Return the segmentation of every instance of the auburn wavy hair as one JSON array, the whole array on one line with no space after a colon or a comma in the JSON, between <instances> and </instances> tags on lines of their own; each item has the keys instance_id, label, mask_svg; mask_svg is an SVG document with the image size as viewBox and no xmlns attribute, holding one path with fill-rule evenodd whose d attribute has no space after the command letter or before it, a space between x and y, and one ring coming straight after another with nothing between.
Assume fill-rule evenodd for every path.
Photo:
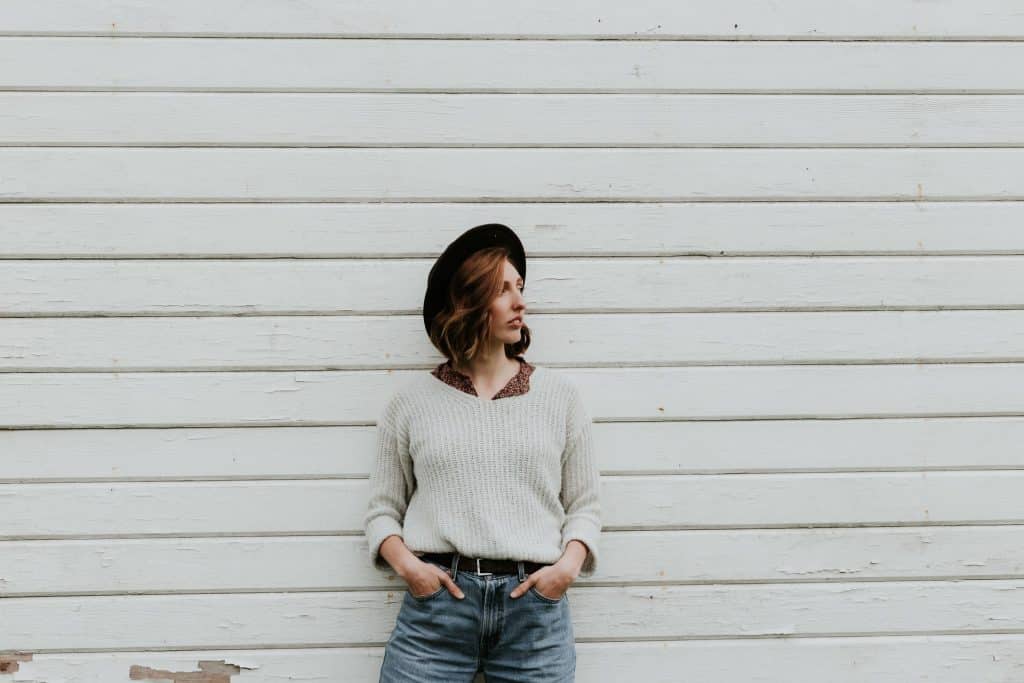
<instances>
[{"instance_id":1,"label":"auburn wavy hair","mask_svg":"<svg viewBox=\"0 0 1024 683\"><path fill-rule=\"evenodd\" d=\"M506 247L491 247L474 253L464 261L453 275L448 288L446 305L434 318L431 324L429 334L430 341L439 351L456 364L464 367L477 355L488 340L491 321L489 306L494 299L501 294L504 282L504 261L510 257ZM521 328L521 340L513 344L504 344L506 357L513 358L523 353L530 346L530 331L525 322Z\"/></svg>"}]
</instances>

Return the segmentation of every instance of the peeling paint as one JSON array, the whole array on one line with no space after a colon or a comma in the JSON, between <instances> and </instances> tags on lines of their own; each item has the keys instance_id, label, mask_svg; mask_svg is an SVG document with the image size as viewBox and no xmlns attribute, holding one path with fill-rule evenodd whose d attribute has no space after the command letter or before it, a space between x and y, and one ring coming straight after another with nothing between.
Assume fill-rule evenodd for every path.
<instances>
[{"instance_id":1,"label":"peeling paint","mask_svg":"<svg viewBox=\"0 0 1024 683\"><path fill-rule=\"evenodd\" d=\"M862 572L865 569L861 567L855 568L827 567L812 569L800 569L781 567L777 570L782 574L793 575L828 574L849 574Z\"/></svg>"},{"instance_id":2,"label":"peeling paint","mask_svg":"<svg viewBox=\"0 0 1024 683\"><path fill-rule=\"evenodd\" d=\"M0 654L0 674L13 673L19 671L19 662L23 662L32 661L32 653L17 652L8 654Z\"/></svg>"},{"instance_id":3,"label":"peeling paint","mask_svg":"<svg viewBox=\"0 0 1024 683\"><path fill-rule=\"evenodd\" d=\"M198 663L199 671L185 672L175 672L150 668L138 665L131 665L129 672L129 680L146 680L169 681L173 683L230 683L231 677L239 674L243 668L250 669L255 667L245 667L228 663L223 660L200 660Z\"/></svg>"}]
</instances>

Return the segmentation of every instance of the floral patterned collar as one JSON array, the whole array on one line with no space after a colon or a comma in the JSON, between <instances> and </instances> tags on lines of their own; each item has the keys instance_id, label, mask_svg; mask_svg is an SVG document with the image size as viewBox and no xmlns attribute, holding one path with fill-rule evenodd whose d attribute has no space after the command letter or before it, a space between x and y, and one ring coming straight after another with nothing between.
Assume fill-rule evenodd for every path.
<instances>
[{"instance_id":1,"label":"floral patterned collar","mask_svg":"<svg viewBox=\"0 0 1024 683\"><path fill-rule=\"evenodd\" d=\"M495 400L519 395L527 393L529 389L529 379L535 367L520 356L516 356L520 366L519 372L490 400ZM445 383L471 395L478 396L470 377L454 369L451 359L435 367L430 373Z\"/></svg>"}]
</instances>

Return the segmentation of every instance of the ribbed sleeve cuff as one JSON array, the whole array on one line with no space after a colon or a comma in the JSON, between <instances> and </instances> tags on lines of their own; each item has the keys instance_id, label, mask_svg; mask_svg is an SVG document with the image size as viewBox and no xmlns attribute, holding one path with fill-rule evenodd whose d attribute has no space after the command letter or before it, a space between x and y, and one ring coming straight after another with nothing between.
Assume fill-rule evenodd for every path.
<instances>
[{"instance_id":1,"label":"ribbed sleeve cuff","mask_svg":"<svg viewBox=\"0 0 1024 683\"><path fill-rule=\"evenodd\" d=\"M599 549L600 527L584 519L575 519L566 524L562 532L562 550L563 554L571 540L576 539L587 545L588 549L587 556L580 570L580 576L588 577L594 574L597 568Z\"/></svg>"},{"instance_id":2,"label":"ribbed sleeve cuff","mask_svg":"<svg viewBox=\"0 0 1024 683\"><path fill-rule=\"evenodd\" d=\"M396 520L386 515L380 515L372 520L366 525L365 532L369 550L370 563L376 568L382 570L393 570L389 563L379 554L381 544L391 535L395 534L402 535L403 531L402 527Z\"/></svg>"}]
</instances>

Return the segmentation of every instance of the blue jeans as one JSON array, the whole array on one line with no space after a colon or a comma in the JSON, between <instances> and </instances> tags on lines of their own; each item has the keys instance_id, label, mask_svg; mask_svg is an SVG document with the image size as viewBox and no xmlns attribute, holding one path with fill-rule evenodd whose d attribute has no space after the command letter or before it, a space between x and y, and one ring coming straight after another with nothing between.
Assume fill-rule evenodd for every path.
<instances>
[{"instance_id":1,"label":"blue jeans","mask_svg":"<svg viewBox=\"0 0 1024 683\"><path fill-rule=\"evenodd\" d=\"M431 595L416 597L406 588L394 629L386 645L379 683L471 683L480 669L488 683L572 683L575 679L576 656L574 635L567 593L554 601L531 588L517 598L508 597L510 593L526 576L523 565L519 562L517 574L480 575L462 570L455 573L454 581L466 596L461 600L453 596L444 584ZM434 563L451 576L453 568Z\"/></svg>"}]
</instances>

